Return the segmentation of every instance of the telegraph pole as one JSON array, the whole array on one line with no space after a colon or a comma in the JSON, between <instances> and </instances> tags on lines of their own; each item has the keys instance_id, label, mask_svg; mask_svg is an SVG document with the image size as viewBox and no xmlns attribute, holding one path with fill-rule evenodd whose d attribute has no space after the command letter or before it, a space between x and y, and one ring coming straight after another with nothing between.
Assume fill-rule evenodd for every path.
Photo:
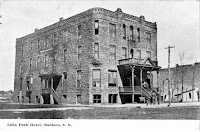
<instances>
[{"instance_id":1,"label":"telegraph pole","mask_svg":"<svg viewBox=\"0 0 200 132\"><path fill-rule=\"evenodd\" d=\"M175 46L169 46L164 49L168 49L168 93L169 101L169 105L168 106L172 105L171 104L171 100L170 95L171 92L170 91L170 50L171 48L175 48Z\"/></svg>"}]
</instances>

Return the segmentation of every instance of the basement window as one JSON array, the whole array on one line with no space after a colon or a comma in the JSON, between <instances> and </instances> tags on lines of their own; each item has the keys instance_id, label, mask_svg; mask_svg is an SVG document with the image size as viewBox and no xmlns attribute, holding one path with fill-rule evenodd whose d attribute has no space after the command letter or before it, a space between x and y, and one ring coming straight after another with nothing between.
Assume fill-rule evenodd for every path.
<instances>
[{"instance_id":1,"label":"basement window","mask_svg":"<svg viewBox=\"0 0 200 132\"><path fill-rule=\"evenodd\" d=\"M93 103L101 103L101 95L93 95Z\"/></svg>"}]
</instances>

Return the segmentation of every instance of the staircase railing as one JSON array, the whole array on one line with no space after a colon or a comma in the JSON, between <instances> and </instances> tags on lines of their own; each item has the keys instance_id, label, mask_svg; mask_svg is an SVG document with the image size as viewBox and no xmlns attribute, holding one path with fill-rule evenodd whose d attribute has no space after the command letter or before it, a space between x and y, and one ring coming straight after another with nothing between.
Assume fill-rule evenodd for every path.
<instances>
[{"instance_id":1,"label":"staircase railing","mask_svg":"<svg viewBox=\"0 0 200 132\"><path fill-rule=\"evenodd\" d=\"M57 102L59 104L61 104L61 102L58 95L52 87L52 94L54 98Z\"/></svg>"},{"instance_id":2,"label":"staircase railing","mask_svg":"<svg viewBox=\"0 0 200 132\"><path fill-rule=\"evenodd\" d=\"M142 87L141 86L142 91L141 89L143 95L147 97L149 100L151 96L151 93L147 91L147 90Z\"/></svg>"}]
</instances>

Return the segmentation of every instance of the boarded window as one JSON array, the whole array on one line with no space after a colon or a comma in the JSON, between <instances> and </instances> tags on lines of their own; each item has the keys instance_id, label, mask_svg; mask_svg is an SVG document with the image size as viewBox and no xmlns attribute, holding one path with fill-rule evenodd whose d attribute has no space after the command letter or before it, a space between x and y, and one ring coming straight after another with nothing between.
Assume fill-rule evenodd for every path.
<instances>
[{"instance_id":1,"label":"boarded window","mask_svg":"<svg viewBox=\"0 0 200 132\"><path fill-rule=\"evenodd\" d=\"M117 71L110 71L109 69L108 74L108 86L112 86L116 87L117 85Z\"/></svg>"},{"instance_id":2,"label":"boarded window","mask_svg":"<svg viewBox=\"0 0 200 132\"><path fill-rule=\"evenodd\" d=\"M99 69L94 69L93 72L93 87L100 87L101 85L101 80L100 76L101 72Z\"/></svg>"},{"instance_id":3,"label":"boarded window","mask_svg":"<svg viewBox=\"0 0 200 132\"><path fill-rule=\"evenodd\" d=\"M110 50L109 48L110 51L110 55L109 53L110 59L116 60L116 46L114 45L110 45Z\"/></svg>"},{"instance_id":4,"label":"boarded window","mask_svg":"<svg viewBox=\"0 0 200 132\"><path fill-rule=\"evenodd\" d=\"M115 24L111 24L110 22L109 27L109 31L110 37L111 37L115 38L116 36L116 25Z\"/></svg>"},{"instance_id":5,"label":"boarded window","mask_svg":"<svg viewBox=\"0 0 200 132\"><path fill-rule=\"evenodd\" d=\"M99 22L100 21L96 20L94 21L95 33L95 34L99 34Z\"/></svg>"},{"instance_id":6,"label":"boarded window","mask_svg":"<svg viewBox=\"0 0 200 132\"><path fill-rule=\"evenodd\" d=\"M93 103L101 103L101 95L93 95Z\"/></svg>"}]
</instances>

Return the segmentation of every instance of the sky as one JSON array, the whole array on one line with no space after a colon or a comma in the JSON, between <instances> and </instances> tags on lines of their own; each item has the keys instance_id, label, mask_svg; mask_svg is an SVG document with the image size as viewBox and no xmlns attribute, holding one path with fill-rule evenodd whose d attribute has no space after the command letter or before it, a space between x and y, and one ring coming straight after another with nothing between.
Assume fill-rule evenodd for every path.
<instances>
[{"instance_id":1,"label":"sky","mask_svg":"<svg viewBox=\"0 0 200 132\"><path fill-rule=\"evenodd\" d=\"M14 78L15 56L15 49L16 39L26 35L34 32L35 28L42 28L52 24L58 22L60 17L67 18L87 10L94 7L101 7L109 10L114 11L118 8L121 8L123 12L137 16L141 15L145 16L145 20L152 22L157 22L157 29L158 61L158 65L165 69L168 65L168 51L164 48L169 45L171 46L175 46L175 48L171 49L171 67L173 67L180 62L179 55L181 53L185 53L186 58L185 64L192 64L196 62L200 62L200 46L199 42L200 30L199 24L200 8L200 3L197 1L128 1L130 0L122 1L118 0L114 1L108 0L99 0L91 1L87 0L71 1L46 1L48 0L38 1L39 0L33 1L1 0L0 15L2 16L0 27L0 90L5 90L14 89Z\"/></svg>"}]
</instances>

